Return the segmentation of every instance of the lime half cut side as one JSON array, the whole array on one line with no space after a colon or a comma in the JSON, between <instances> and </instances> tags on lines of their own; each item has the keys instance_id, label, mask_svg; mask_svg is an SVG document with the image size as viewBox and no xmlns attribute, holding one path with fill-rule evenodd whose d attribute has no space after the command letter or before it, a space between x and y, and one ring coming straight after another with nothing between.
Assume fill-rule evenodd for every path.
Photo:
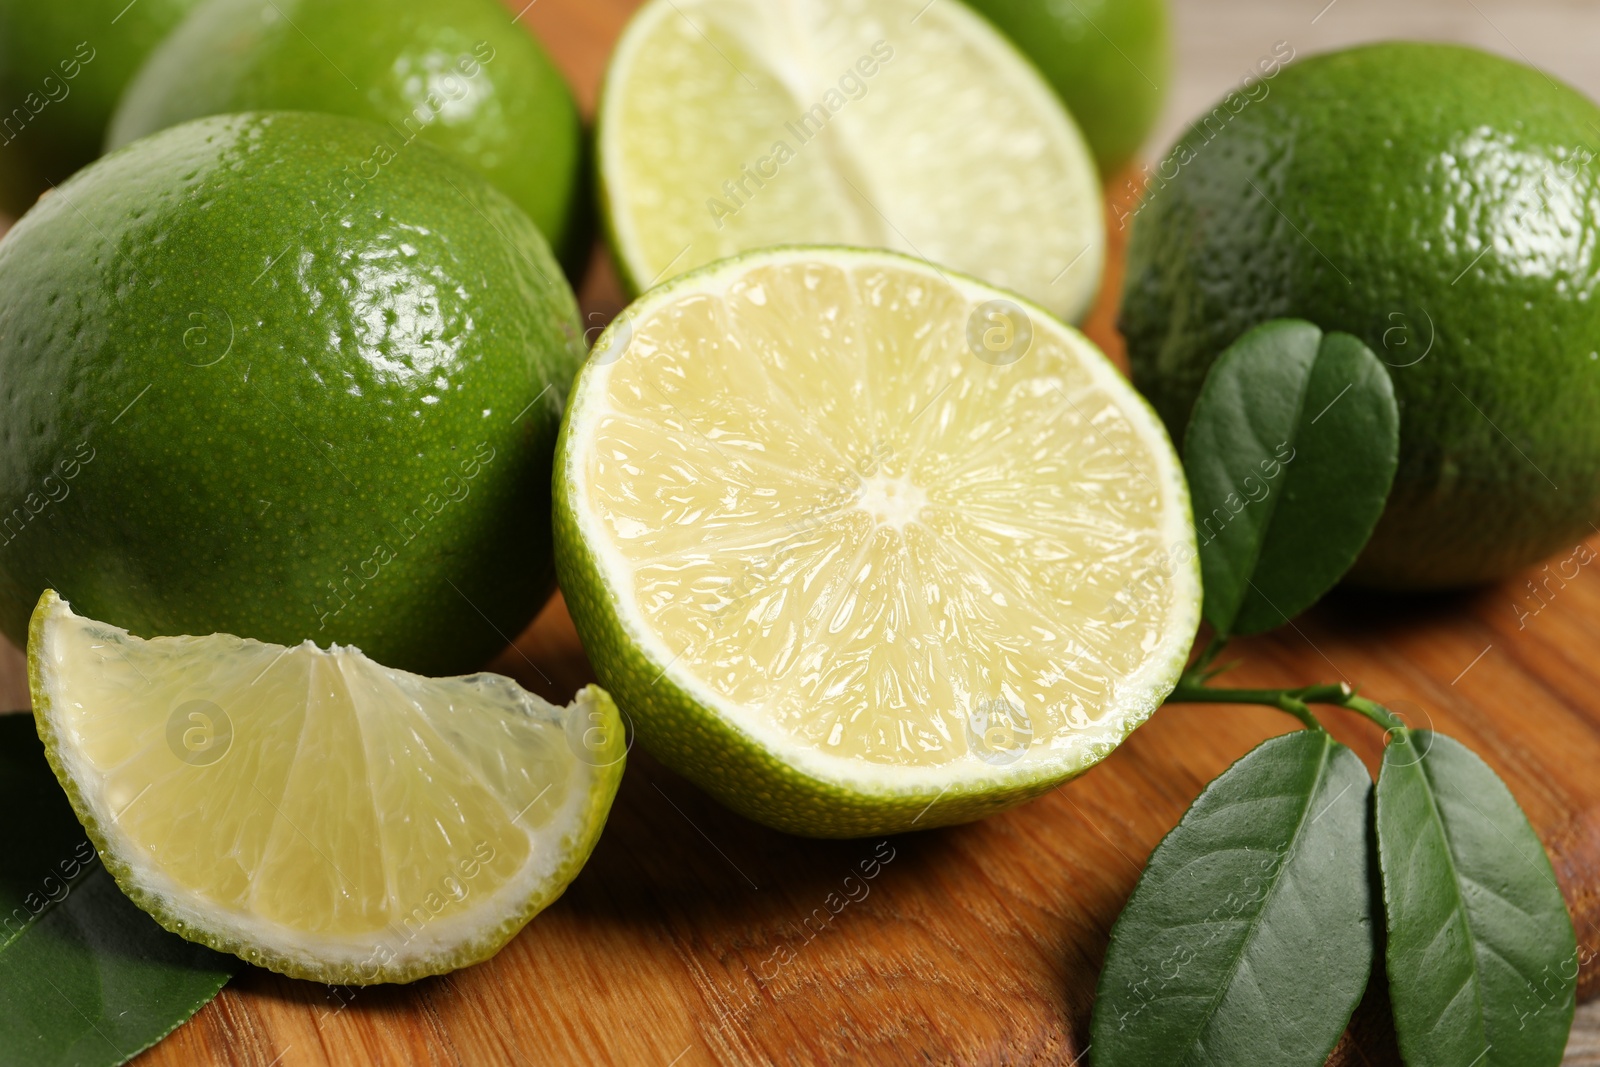
<instances>
[{"instance_id":1,"label":"lime half cut side","mask_svg":"<svg viewBox=\"0 0 1600 1067\"><path fill-rule=\"evenodd\" d=\"M630 21L610 62L596 122L601 197L613 250L626 285L635 293L707 263L750 250L797 243L887 248L948 265L1029 297L1060 317L1074 321L1087 311L1099 286L1105 255L1105 220L1096 165L1076 124L1036 69L999 31L960 2L919 0L651 0Z\"/></svg>"},{"instance_id":2,"label":"lime half cut side","mask_svg":"<svg viewBox=\"0 0 1600 1067\"><path fill-rule=\"evenodd\" d=\"M380 666L351 648L284 647L226 635L141 639L120 628L78 616L52 591L45 592L31 620L28 656L36 722L52 766L107 867L125 893L172 932L294 977L339 984L409 981L487 959L567 887L594 848L621 777L625 744L618 714L607 693L590 686L567 708L553 707L497 674L430 680Z\"/></svg>"},{"instance_id":3,"label":"lime half cut side","mask_svg":"<svg viewBox=\"0 0 1600 1067\"><path fill-rule=\"evenodd\" d=\"M655 754L734 808L777 828L815 836L857 836L969 820L1037 795L1097 762L1158 707L1177 681L1199 621L1200 588L1186 485L1169 439L1151 410L1088 339L1023 299L893 252L794 247L753 253L691 273L642 297L603 334L578 380L563 426L555 473L557 567L570 611L597 671Z\"/></svg>"}]
</instances>

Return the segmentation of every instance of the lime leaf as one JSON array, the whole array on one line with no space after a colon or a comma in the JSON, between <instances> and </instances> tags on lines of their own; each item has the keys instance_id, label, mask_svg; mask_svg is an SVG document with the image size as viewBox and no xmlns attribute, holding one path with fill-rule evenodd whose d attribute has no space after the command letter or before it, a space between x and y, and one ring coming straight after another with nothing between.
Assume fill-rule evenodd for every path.
<instances>
[{"instance_id":1,"label":"lime leaf","mask_svg":"<svg viewBox=\"0 0 1600 1067\"><path fill-rule=\"evenodd\" d=\"M1369 874L1369 777L1359 758L1324 732L1306 730L1267 740L1214 780L1157 848L1115 927L1091 1019L1095 1067L1143 1067L1150 1064L1256 1064L1321 1067L1366 987L1374 955Z\"/></svg>"},{"instance_id":2,"label":"lime leaf","mask_svg":"<svg viewBox=\"0 0 1600 1067\"><path fill-rule=\"evenodd\" d=\"M1259 633L1279 626L1314 604L1344 575L1366 544L1382 512L1398 466L1399 417L1391 380L1380 360L1356 338L1339 332L1325 335L1311 323L1283 318L1253 328L1225 351L1211 368L1193 411L1185 439L1184 461L1191 488L1205 591L1204 615L1221 634Z\"/></svg>"},{"instance_id":3,"label":"lime leaf","mask_svg":"<svg viewBox=\"0 0 1600 1067\"><path fill-rule=\"evenodd\" d=\"M1571 920L1542 845L1507 787L1477 755L1445 735L1421 731L1401 735L1386 749L1377 789L1377 828L1388 928L1387 970L1399 1044L1409 1067L1538 1067L1560 1063L1574 1014L1578 953Z\"/></svg>"},{"instance_id":4,"label":"lime leaf","mask_svg":"<svg viewBox=\"0 0 1600 1067\"><path fill-rule=\"evenodd\" d=\"M6 813L6 829L0 845L0 1004L0 1065L118 1065L158 1041L215 996L238 966L236 961L169 933L125 898L102 867L46 761L30 714L0 715L0 809Z\"/></svg>"}]
</instances>

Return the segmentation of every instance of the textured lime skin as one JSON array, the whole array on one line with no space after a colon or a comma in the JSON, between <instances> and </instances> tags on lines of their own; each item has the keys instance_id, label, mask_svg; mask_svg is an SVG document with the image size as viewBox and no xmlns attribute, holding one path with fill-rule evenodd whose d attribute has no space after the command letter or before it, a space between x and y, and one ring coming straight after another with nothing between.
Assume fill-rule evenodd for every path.
<instances>
[{"instance_id":1,"label":"textured lime skin","mask_svg":"<svg viewBox=\"0 0 1600 1067\"><path fill-rule=\"evenodd\" d=\"M48 761L106 869L129 898L170 932L290 977L330 984L355 985L410 982L490 959L532 919L561 896L582 869L598 843L625 769L627 751L623 723L611 695L591 685L599 725L590 730L602 737L604 745L590 754L597 776L576 834L563 838L565 859L517 914L497 926L484 930L472 940L454 947L448 956L401 967L391 965L307 967L303 960L193 926L171 915L162 898L142 887L127 861L119 856L101 822L102 812L97 812L68 772L59 750L71 742L56 729L50 690L44 681L40 653L51 612L61 599L53 589L43 592L28 625L28 673L34 721Z\"/></svg>"},{"instance_id":2,"label":"textured lime skin","mask_svg":"<svg viewBox=\"0 0 1600 1067\"><path fill-rule=\"evenodd\" d=\"M1170 75L1169 21L1166 0L967 0L968 4L987 17L1027 54L1063 100L1088 140L1103 177L1115 174L1134 157L1152 130L1160 112Z\"/></svg>"},{"instance_id":3,"label":"textured lime skin","mask_svg":"<svg viewBox=\"0 0 1600 1067\"><path fill-rule=\"evenodd\" d=\"M6 414L0 458L0 629L20 642L39 591L51 585L86 612L144 636L228 632L279 643L353 644L386 665L435 676L477 669L533 616L550 590L548 472L565 392L582 353L576 305L542 238L524 213L486 182L425 145L409 146L364 185L348 182L346 168L371 158L385 131L353 120L300 113L254 113L197 120L109 155L46 198L0 242L0 402Z\"/></svg>"},{"instance_id":4,"label":"textured lime skin","mask_svg":"<svg viewBox=\"0 0 1600 1067\"><path fill-rule=\"evenodd\" d=\"M570 472L574 465L572 408L568 406L557 445L552 485L555 562L563 599L600 683L615 699L648 752L731 809L766 826L803 837L845 839L926 829L975 821L1025 803L1084 773L1115 749L1112 742L1075 768L1029 778L1016 775L997 781L979 780L938 789L853 789L797 769L696 698L667 672L671 665L648 657L626 630L617 605L633 592L612 587L582 532L577 516L581 488ZM829 246L788 246L748 252L680 275L652 289L599 337L590 352L603 352L640 306L696 287L729 267L778 259L797 251L903 260L909 267L929 264L893 252ZM1178 683L1187 661L1192 633L1188 633L1168 664L1157 696L1142 715L1131 715L1122 725L1118 744L1149 717ZM1184 565L1194 580L1194 626L1199 624L1200 557L1195 552ZM1181 509L1192 531L1188 490L1175 456L1173 462ZM1032 315L1047 321L1050 313L1014 293L1010 296ZM582 388L588 363L573 388ZM967 277L935 267L941 275Z\"/></svg>"},{"instance_id":5,"label":"textured lime skin","mask_svg":"<svg viewBox=\"0 0 1600 1067\"><path fill-rule=\"evenodd\" d=\"M1179 440L1210 361L1248 328L1272 317L1295 316L1358 336L1389 363L1402 413L1400 466L1386 511L1351 579L1389 588L1447 588L1495 579L1592 534L1600 512L1600 172L1600 108L1529 67L1461 47L1395 42L1319 56L1286 68L1221 128L1192 127L1171 156L1177 174L1155 176L1135 220L1121 319L1136 385L1149 396Z\"/></svg>"},{"instance_id":6,"label":"textured lime skin","mask_svg":"<svg viewBox=\"0 0 1600 1067\"><path fill-rule=\"evenodd\" d=\"M454 153L495 184L530 215L565 262L586 252L591 230L583 216L582 129L570 90L544 50L496 0L213 0L181 24L137 73L111 123L108 144L114 148L163 128L201 116L250 110L304 110L340 114L392 127L395 148L414 138Z\"/></svg>"},{"instance_id":7,"label":"textured lime skin","mask_svg":"<svg viewBox=\"0 0 1600 1067\"><path fill-rule=\"evenodd\" d=\"M126 0L73 0L69 3L39 3L34 0L0 0L0 210L20 215L49 184L57 184L100 155L108 122L122 90L149 52L200 0L141 0L130 7Z\"/></svg>"}]
</instances>

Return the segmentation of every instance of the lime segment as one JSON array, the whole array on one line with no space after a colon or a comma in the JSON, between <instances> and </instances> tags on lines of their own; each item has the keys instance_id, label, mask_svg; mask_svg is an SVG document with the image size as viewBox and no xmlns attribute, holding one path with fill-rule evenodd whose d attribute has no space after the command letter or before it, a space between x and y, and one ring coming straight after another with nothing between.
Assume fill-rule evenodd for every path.
<instances>
[{"instance_id":1,"label":"lime segment","mask_svg":"<svg viewBox=\"0 0 1600 1067\"><path fill-rule=\"evenodd\" d=\"M133 900L174 932L292 976L345 984L411 980L488 958L570 883L593 848L621 776L624 740L615 708L604 691L590 687L568 709L553 707L496 674L431 680L382 667L350 648L285 647L224 635L140 639L121 629L78 616L52 591L46 591L33 618L28 651L35 716L52 765L113 876Z\"/></svg>"}]
</instances>

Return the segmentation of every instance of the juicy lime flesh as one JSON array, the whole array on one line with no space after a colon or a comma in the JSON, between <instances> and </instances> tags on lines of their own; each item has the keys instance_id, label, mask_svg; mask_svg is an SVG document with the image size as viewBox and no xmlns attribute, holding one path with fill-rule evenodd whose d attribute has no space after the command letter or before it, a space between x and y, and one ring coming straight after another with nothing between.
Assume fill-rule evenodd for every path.
<instances>
[{"instance_id":1,"label":"juicy lime flesh","mask_svg":"<svg viewBox=\"0 0 1600 1067\"><path fill-rule=\"evenodd\" d=\"M347 119L296 112L206 118L156 134L94 163L33 210L0 241L0 394L11 413L0 459L0 515L8 518L0 560L0 626L19 645L41 590L53 586L91 617L112 619L141 636L228 632L270 641L354 645L384 664L431 675L477 670L533 617L551 589L548 472L566 389L582 353L574 298L535 226L485 181L419 142L385 164L372 182L347 182L347 169L371 158L378 129Z\"/></svg>"},{"instance_id":2,"label":"juicy lime flesh","mask_svg":"<svg viewBox=\"0 0 1600 1067\"><path fill-rule=\"evenodd\" d=\"M968 768L1077 753L1087 738L1120 737L1159 702L1129 697L1185 652L1194 627L1196 584L1190 571L1169 561L1193 536L1170 447L1150 416L1085 340L1038 315L1028 354L1006 366L977 358L966 331L981 294L898 257L822 257L764 263L665 298L626 324L632 338L618 360L587 381L600 392L572 415L591 429L565 447L583 457L574 473L616 593L649 633L647 655L755 734L775 731L773 747L893 768Z\"/></svg>"},{"instance_id":3,"label":"juicy lime flesh","mask_svg":"<svg viewBox=\"0 0 1600 1067\"><path fill-rule=\"evenodd\" d=\"M223 635L142 640L118 628L78 617L57 599L41 609L46 621L35 641L41 717L54 754L139 902L185 934L280 966L288 956L297 969L414 966L416 957L449 957L452 936L491 934L539 893L568 858L562 838L577 831L602 772L569 744L569 711L547 705L494 674L431 680L383 668L350 649L277 646Z\"/></svg>"},{"instance_id":4,"label":"juicy lime flesh","mask_svg":"<svg viewBox=\"0 0 1600 1067\"><path fill-rule=\"evenodd\" d=\"M593 234L577 217L582 132L578 113L564 80L540 45L494 0L225 0L210 3L161 44L130 86L111 123L109 142L114 148L171 125L206 115L255 110L304 110L346 115L386 127L372 139L398 154L414 138L451 152L489 179L525 210L564 259ZM377 169L366 163L353 171L364 178Z\"/></svg>"},{"instance_id":5,"label":"juicy lime flesh","mask_svg":"<svg viewBox=\"0 0 1600 1067\"><path fill-rule=\"evenodd\" d=\"M987 24L956 4L925 5L910 0L776 6L749 0L657 1L640 12L613 60L600 117L601 166L610 220L624 269L637 289L742 251L783 243L834 244L891 248L943 263L1023 293L1069 319L1083 313L1096 290L1103 260L1103 218L1095 172L1081 136L1035 71Z\"/></svg>"},{"instance_id":6,"label":"juicy lime flesh","mask_svg":"<svg viewBox=\"0 0 1600 1067\"><path fill-rule=\"evenodd\" d=\"M1400 465L1385 513L1351 577L1385 587L1447 587L1492 580L1591 536L1600 511L1600 227L1599 107L1538 71L1467 48L1399 42L1311 57L1280 71L1265 94L1222 122L1212 115L1189 131L1170 155L1182 164L1172 179L1153 177L1135 217L1121 318L1134 378L1178 437L1214 356L1250 327L1273 317L1293 316L1358 336L1388 363L1402 411Z\"/></svg>"}]
</instances>

